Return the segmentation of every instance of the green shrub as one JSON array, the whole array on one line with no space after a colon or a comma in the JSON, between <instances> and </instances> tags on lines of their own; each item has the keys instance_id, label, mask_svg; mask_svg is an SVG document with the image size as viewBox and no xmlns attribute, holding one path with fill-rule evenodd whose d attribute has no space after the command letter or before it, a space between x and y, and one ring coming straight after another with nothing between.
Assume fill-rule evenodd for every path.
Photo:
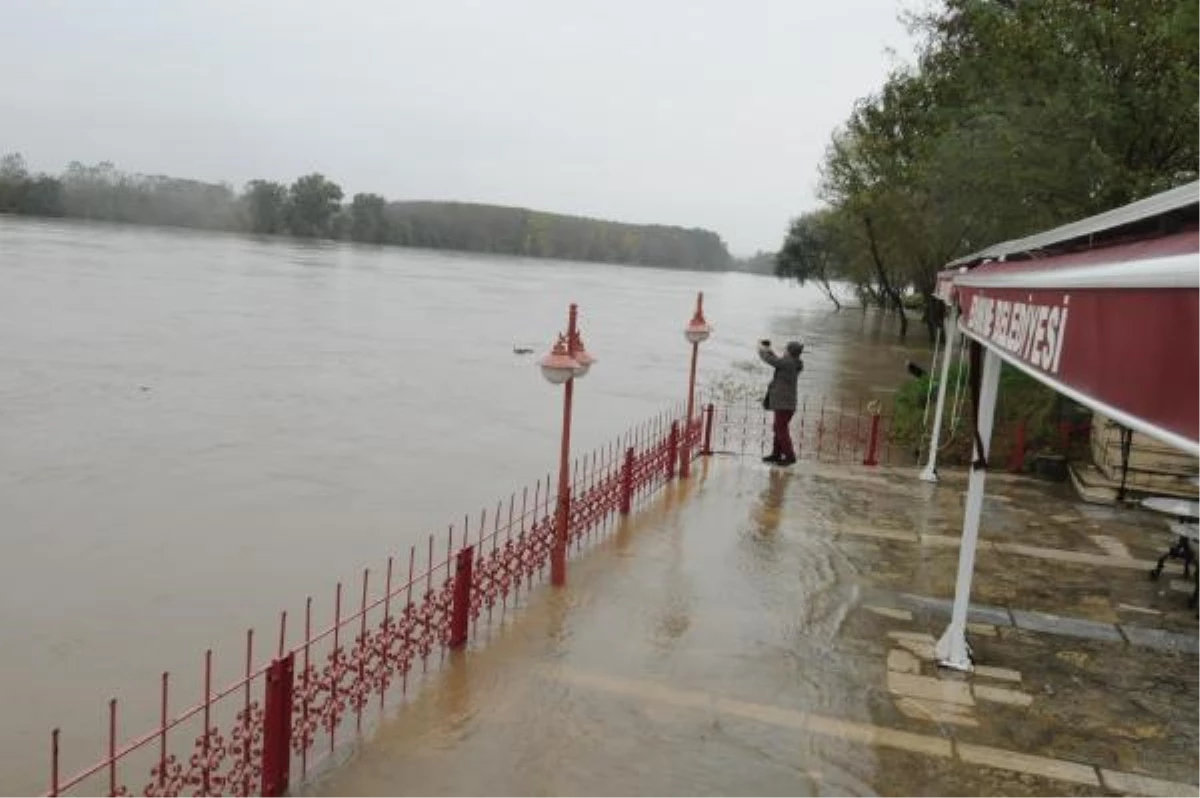
<instances>
[{"instance_id":1,"label":"green shrub","mask_svg":"<svg viewBox=\"0 0 1200 798\"><path fill-rule=\"evenodd\" d=\"M1007 458L1016 442L1018 425L1023 421L1025 425L1025 450L1026 454L1047 453L1063 454L1058 422L1064 420L1076 421L1087 412L1019 369L1003 364L1001 373L990 459ZM935 407L929 407L928 418L924 419L926 400L936 405L938 374L930 374L909 381L897 392L893 428L897 444L915 449L927 447ZM953 415L960 365L956 361L950 366L938 460L944 464L961 464L968 462L972 454L973 434L973 418L968 373L962 373L957 426L953 426Z\"/></svg>"}]
</instances>

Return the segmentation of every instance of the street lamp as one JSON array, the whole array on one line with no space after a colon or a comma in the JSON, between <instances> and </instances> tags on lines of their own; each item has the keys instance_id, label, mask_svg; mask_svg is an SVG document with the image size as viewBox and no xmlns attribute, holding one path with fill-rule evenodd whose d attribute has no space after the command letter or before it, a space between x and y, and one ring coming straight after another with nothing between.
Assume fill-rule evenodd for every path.
<instances>
[{"instance_id":1,"label":"street lamp","mask_svg":"<svg viewBox=\"0 0 1200 798\"><path fill-rule=\"evenodd\" d=\"M689 377L685 430L680 451L680 465L679 472L681 478L689 478L691 456L690 449L692 424L694 415L695 386L699 344L710 338L711 330L703 314L703 292L698 292L695 311L684 331L685 338L692 346L692 352Z\"/></svg>"},{"instance_id":2,"label":"street lamp","mask_svg":"<svg viewBox=\"0 0 1200 798\"><path fill-rule=\"evenodd\" d=\"M560 334L550 353L543 357L539 364L542 373L546 380L552 384L558 385L563 384L572 379L580 367L579 363L570 357L567 340L565 335Z\"/></svg>"},{"instance_id":3,"label":"street lamp","mask_svg":"<svg viewBox=\"0 0 1200 798\"><path fill-rule=\"evenodd\" d=\"M572 356L577 364L574 376L580 378L586 376L596 359L585 349L580 332L576 331L574 338L575 343Z\"/></svg>"},{"instance_id":4,"label":"street lamp","mask_svg":"<svg viewBox=\"0 0 1200 798\"><path fill-rule=\"evenodd\" d=\"M570 501L569 467L571 418L574 380L586 376L595 359L586 349L577 328L577 306L573 303L569 307L567 333L559 335L552 349L539 363L543 376L553 385L564 385L564 398L558 488L553 545L551 551L551 584L557 586L565 585L566 578L566 558Z\"/></svg>"}]
</instances>

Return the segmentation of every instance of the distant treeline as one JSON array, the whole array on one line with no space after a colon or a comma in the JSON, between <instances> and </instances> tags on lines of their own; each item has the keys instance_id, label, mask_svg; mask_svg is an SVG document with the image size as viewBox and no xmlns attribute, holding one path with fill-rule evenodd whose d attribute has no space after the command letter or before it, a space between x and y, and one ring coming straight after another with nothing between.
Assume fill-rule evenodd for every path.
<instances>
[{"instance_id":1,"label":"distant treeline","mask_svg":"<svg viewBox=\"0 0 1200 798\"><path fill-rule=\"evenodd\" d=\"M732 267L731 255L718 235L708 230L654 225L634 225L509 207L453 202L390 202L378 194L358 193L345 203L341 187L317 172L300 178L290 185L262 180L250 181L240 195L229 186L171 177L125 173L108 161L93 165L72 162L61 176L31 173L19 153L0 157L0 213L73 218L350 241L369 243L704 270L723 270Z\"/></svg>"},{"instance_id":2,"label":"distant treeline","mask_svg":"<svg viewBox=\"0 0 1200 798\"><path fill-rule=\"evenodd\" d=\"M764 275L775 275L776 268L777 253L759 250L754 255L735 259L732 268L735 271Z\"/></svg>"}]
</instances>

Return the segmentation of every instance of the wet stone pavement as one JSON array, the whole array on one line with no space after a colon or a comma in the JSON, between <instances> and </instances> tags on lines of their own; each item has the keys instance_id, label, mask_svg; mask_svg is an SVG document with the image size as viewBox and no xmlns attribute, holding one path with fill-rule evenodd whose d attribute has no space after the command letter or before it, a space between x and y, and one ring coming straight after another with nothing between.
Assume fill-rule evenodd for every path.
<instances>
[{"instance_id":1,"label":"wet stone pavement","mask_svg":"<svg viewBox=\"0 0 1200 798\"><path fill-rule=\"evenodd\" d=\"M457 657L336 767L302 788L309 794L574 794L1197 795L1197 620L1176 562L1155 582L1146 573L1171 540L1161 519L1141 512L1084 506L1063 486L1001 476L989 479L973 595L970 636L979 668L971 675L942 671L933 663L933 645L949 618L966 479L951 471L937 487L918 482L914 471L803 464L774 470L731 457L705 461L689 482L673 485L571 563L567 590L536 589L520 609L479 632L471 650Z\"/></svg>"}]
</instances>

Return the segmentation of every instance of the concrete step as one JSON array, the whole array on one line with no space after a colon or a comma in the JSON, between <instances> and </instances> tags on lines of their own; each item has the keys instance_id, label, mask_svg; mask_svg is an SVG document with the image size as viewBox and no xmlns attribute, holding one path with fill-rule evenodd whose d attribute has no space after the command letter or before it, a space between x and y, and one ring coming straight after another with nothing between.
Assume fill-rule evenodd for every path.
<instances>
[{"instance_id":1,"label":"concrete step","mask_svg":"<svg viewBox=\"0 0 1200 798\"><path fill-rule=\"evenodd\" d=\"M1196 501L1197 488L1185 479L1174 475L1164 475L1147 472L1130 470L1126 482L1126 501L1135 501L1148 496L1164 496ZM1079 461L1069 463L1069 472L1073 486L1082 500L1089 503L1107 505L1115 504L1120 486L1119 471L1116 479L1112 479L1103 471L1094 465Z\"/></svg>"}]
</instances>

